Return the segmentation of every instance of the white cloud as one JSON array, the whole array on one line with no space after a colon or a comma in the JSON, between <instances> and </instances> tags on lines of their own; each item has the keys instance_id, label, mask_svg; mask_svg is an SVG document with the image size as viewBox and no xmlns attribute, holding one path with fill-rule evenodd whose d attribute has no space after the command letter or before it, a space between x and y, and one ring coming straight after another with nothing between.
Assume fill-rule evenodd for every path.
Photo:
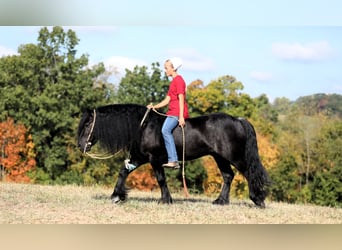
<instances>
[{"instance_id":1,"label":"white cloud","mask_svg":"<svg viewBox=\"0 0 342 250\"><path fill-rule=\"evenodd\" d=\"M182 58L183 62L183 64L182 69L192 71L212 71L216 68L212 59L203 55L195 49L191 48L179 48L177 49L171 49L166 51L167 58L168 57L178 57Z\"/></svg>"},{"instance_id":2,"label":"white cloud","mask_svg":"<svg viewBox=\"0 0 342 250\"><path fill-rule=\"evenodd\" d=\"M2 57L11 55L15 55L18 53L14 50L9 48L4 47L0 45L0 57Z\"/></svg>"},{"instance_id":3,"label":"white cloud","mask_svg":"<svg viewBox=\"0 0 342 250\"><path fill-rule=\"evenodd\" d=\"M291 43L274 43L272 46L272 51L273 55L280 59L292 61L301 61L306 62L323 60L329 58L332 54L333 50L330 46L328 42L324 41L319 42L315 42L306 44L295 43L289 44Z\"/></svg>"},{"instance_id":4,"label":"white cloud","mask_svg":"<svg viewBox=\"0 0 342 250\"><path fill-rule=\"evenodd\" d=\"M106 68L115 68L118 73L118 76L121 77L125 75L125 69L133 70L135 66L148 66L148 63L140 59L126 57L120 56L113 56L104 61L104 63Z\"/></svg>"},{"instance_id":5,"label":"white cloud","mask_svg":"<svg viewBox=\"0 0 342 250\"><path fill-rule=\"evenodd\" d=\"M273 76L271 73L267 72L255 71L253 71L250 73L250 77L255 80L262 82L266 82L272 80Z\"/></svg>"}]
</instances>

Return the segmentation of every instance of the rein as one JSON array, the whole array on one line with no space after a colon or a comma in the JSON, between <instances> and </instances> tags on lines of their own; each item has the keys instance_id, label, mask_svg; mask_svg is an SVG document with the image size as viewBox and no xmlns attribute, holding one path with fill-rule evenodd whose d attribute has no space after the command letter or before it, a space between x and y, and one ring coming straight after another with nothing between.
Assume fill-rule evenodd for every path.
<instances>
[{"instance_id":1,"label":"rein","mask_svg":"<svg viewBox=\"0 0 342 250\"><path fill-rule=\"evenodd\" d=\"M122 151L118 151L118 152L114 154L108 153L90 153L86 152L85 154L94 159L98 159L102 160L109 159L113 157L117 154L121 152Z\"/></svg>"}]
</instances>

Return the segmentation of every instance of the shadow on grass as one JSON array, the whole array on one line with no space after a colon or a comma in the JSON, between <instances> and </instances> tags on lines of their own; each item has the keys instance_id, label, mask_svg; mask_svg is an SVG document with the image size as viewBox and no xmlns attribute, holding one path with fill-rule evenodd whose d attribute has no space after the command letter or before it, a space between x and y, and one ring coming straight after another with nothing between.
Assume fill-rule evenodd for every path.
<instances>
[{"instance_id":1,"label":"shadow on grass","mask_svg":"<svg viewBox=\"0 0 342 250\"><path fill-rule=\"evenodd\" d=\"M192 203L211 203L211 201L203 199L197 198L173 198L173 203L176 204L189 202ZM131 200L132 201L136 201L149 203L154 202L159 202L159 198L153 197L139 197L132 195L133 196L128 195L126 202ZM92 199L97 200L111 200L110 195L105 194L101 193L102 194L97 194L93 196L92 195Z\"/></svg>"},{"instance_id":2,"label":"shadow on grass","mask_svg":"<svg viewBox=\"0 0 342 250\"><path fill-rule=\"evenodd\" d=\"M92 199L97 200L106 200L110 201L111 199L110 200L110 195L106 194L94 194L96 195L92 196Z\"/></svg>"},{"instance_id":3,"label":"shadow on grass","mask_svg":"<svg viewBox=\"0 0 342 250\"><path fill-rule=\"evenodd\" d=\"M221 207L221 205L215 205L211 203L215 200L214 199L206 198L193 198L189 197L191 198L173 198L173 204L168 204L170 205L181 204L192 203L196 203L209 204L215 206ZM117 203L118 204L123 204L130 201L134 202L151 203L160 203L160 205L164 205L161 203L159 198L153 197L139 197L132 195L133 196L128 195L127 199L128 200ZM256 206L252 203L247 201L241 200L242 201L236 200L234 200L230 202L231 203L223 206L227 206L242 207L252 208L256 208ZM110 203L111 201L110 195L101 193L102 194L97 194L93 196L92 195L92 199L97 200L108 200Z\"/></svg>"}]
</instances>

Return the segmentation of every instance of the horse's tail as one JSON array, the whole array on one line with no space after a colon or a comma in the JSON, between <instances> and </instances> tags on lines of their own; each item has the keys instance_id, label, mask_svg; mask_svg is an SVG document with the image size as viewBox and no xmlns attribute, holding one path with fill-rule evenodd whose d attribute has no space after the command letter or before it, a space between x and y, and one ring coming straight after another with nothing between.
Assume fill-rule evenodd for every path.
<instances>
[{"instance_id":1,"label":"horse's tail","mask_svg":"<svg viewBox=\"0 0 342 250\"><path fill-rule=\"evenodd\" d=\"M240 119L241 122L246 132L246 139L247 137L245 148L245 160L247 165L246 170L244 174L248 182L250 197L253 202L258 206L265 207L264 201L268 193L268 188L271 182L269 177L265 169L260 160L258 150L256 134L254 128L250 122L245 119Z\"/></svg>"}]
</instances>

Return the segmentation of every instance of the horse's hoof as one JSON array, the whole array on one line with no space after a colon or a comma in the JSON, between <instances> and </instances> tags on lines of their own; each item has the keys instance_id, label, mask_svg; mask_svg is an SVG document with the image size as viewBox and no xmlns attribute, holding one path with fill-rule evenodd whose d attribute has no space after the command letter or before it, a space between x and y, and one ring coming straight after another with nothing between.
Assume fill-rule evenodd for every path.
<instances>
[{"instance_id":1,"label":"horse's hoof","mask_svg":"<svg viewBox=\"0 0 342 250\"><path fill-rule=\"evenodd\" d=\"M158 201L158 204L164 204L171 205L173 203L172 199L169 200L161 199Z\"/></svg>"},{"instance_id":2,"label":"horse's hoof","mask_svg":"<svg viewBox=\"0 0 342 250\"><path fill-rule=\"evenodd\" d=\"M263 202L259 202L261 203L256 203L256 205L258 208L265 209L266 207L265 203Z\"/></svg>"},{"instance_id":3,"label":"horse's hoof","mask_svg":"<svg viewBox=\"0 0 342 250\"><path fill-rule=\"evenodd\" d=\"M217 205L225 205L229 204L229 201L227 201L223 199L216 199L216 200L212 202L212 204Z\"/></svg>"},{"instance_id":4,"label":"horse's hoof","mask_svg":"<svg viewBox=\"0 0 342 250\"><path fill-rule=\"evenodd\" d=\"M119 196L115 196L113 197L112 198L112 202L113 204L117 204L121 202L122 202L122 201Z\"/></svg>"}]
</instances>

